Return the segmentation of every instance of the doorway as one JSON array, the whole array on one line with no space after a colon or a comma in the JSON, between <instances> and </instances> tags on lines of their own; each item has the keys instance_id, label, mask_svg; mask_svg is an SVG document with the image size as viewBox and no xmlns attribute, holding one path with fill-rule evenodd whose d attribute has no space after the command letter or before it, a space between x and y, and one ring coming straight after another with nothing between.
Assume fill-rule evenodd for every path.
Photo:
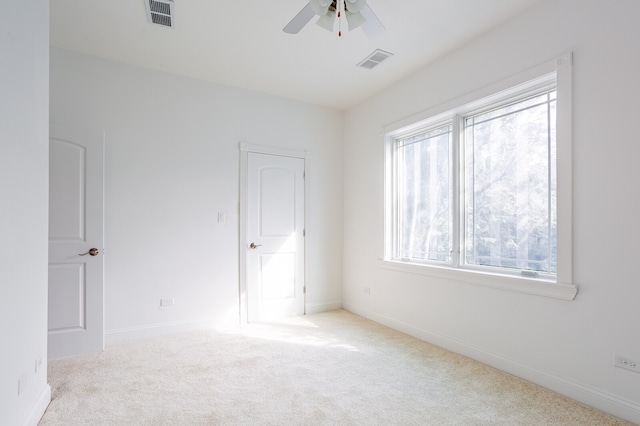
<instances>
[{"instance_id":1,"label":"doorway","mask_svg":"<svg viewBox=\"0 0 640 426\"><path fill-rule=\"evenodd\" d=\"M274 148L260 147L241 144L240 260L240 310L242 322L252 322L305 314L306 268L305 262L306 244L307 181L305 172L308 160L308 153Z\"/></svg>"},{"instance_id":2,"label":"doorway","mask_svg":"<svg viewBox=\"0 0 640 426\"><path fill-rule=\"evenodd\" d=\"M48 324L48 357L53 358L102 351L104 347L103 296L103 213L104 133L100 131L56 124L50 125L49 233Z\"/></svg>"}]
</instances>

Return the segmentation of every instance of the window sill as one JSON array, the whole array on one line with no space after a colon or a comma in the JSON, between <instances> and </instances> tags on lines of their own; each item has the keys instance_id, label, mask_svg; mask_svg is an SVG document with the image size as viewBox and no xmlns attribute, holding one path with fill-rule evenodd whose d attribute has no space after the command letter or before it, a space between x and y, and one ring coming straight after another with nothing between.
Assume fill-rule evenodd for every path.
<instances>
[{"instance_id":1,"label":"window sill","mask_svg":"<svg viewBox=\"0 0 640 426\"><path fill-rule=\"evenodd\" d=\"M379 268L395 271L451 280L497 289L553 298L570 301L575 299L578 289L576 285L529 278L494 274L428 265L411 264L395 261L379 260Z\"/></svg>"}]
</instances>

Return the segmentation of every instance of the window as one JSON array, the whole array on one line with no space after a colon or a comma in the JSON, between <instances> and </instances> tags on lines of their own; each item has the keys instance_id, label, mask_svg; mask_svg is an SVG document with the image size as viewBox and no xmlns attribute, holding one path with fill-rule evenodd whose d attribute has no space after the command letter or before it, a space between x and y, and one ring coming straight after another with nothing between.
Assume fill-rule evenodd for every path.
<instances>
[{"instance_id":1,"label":"window","mask_svg":"<svg viewBox=\"0 0 640 426\"><path fill-rule=\"evenodd\" d=\"M452 270L515 277L528 281L551 282L570 281L570 178L558 189L558 97L570 95L570 80L559 79L556 71L469 102L466 102L386 133L386 207L385 260L396 264L440 267ZM570 176L570 120L565 111L561 116L563 134L567 137L561 156ZM569 255L559 272L559 247ZM567 223L569 229L559 232L559 223ZM563 212L559 221L559 203Z\"/></svg>"},{"instance_id":2,"label":"window","mask_svg":"<svg viewBox=\"0 0 640 426\"><path fill-rule=\"evenodd\" d=\"M555 87L540 93L530 94L527 98L463 118L461 135L464 146L464 241L463 264L515 270L534 275L541 273L556 275L556 232L555 117L556 94Z\"/></svg>"},{"instance_id":3,"label":"window","mask_svg":"<svg viewBox=\"0 0 640 426\"><path fill-rule=\"evenodd\" d=\"M395 140L394 162L395 174L394 196L397 206L394 258L410 261L434 261L449 262L451 258L452 227L451 220L451 187L450 183L451 159L452 124L448 123L441 126L436 126L416 135Z\"/></svg>"}]
</instances>

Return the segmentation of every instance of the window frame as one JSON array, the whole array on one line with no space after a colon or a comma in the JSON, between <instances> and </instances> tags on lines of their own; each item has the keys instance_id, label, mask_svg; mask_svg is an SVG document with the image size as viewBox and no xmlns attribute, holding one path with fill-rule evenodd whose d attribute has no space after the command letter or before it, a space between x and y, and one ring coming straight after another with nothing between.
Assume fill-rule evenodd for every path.
<instances>
[{"instance_id":1,"label":"window frame","mask_svg":"<svg viewBox=\"0 0 640 426\"><path fill-rule=\"evenodd\" d=\"M577 286L572 283L572 233L571 228L572 206L572 122L571 118L572 104L572 54L568 53L553 60L483 89L396 123L384 127L384 163L385 176L383 249L380 264L382 268L440 278L466 282L472 284L568 300L573 300L577 293ZM451 148L451 158L460 158L462 146L454 141L460 140L464 117L472 115L489 107L494 107L528 97L532 92L541 91L555 85L556 95L556 121L557 239L557 271L555 275L539 274L535 277L513 274L488 267L477 268L472 265L460 266L461 255L456 254L465 247L461 240L464 236L462 229L464 218L464 194L460 184L462 164L458 160L450 162L453 192L451 208L455 211L452 224L454 229L452 265L426 262L408 262L393 258L394 228L397 224L397 200L394 194L394 157L395 141L451 121L454 139Z\"/></svg>"}]
</instances>

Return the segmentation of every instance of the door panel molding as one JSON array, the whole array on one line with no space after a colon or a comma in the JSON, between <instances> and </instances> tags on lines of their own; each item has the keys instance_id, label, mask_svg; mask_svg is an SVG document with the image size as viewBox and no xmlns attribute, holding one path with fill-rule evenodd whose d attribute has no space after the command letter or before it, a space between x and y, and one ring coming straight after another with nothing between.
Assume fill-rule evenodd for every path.
<instances>
[{"instance_id":1,"label":"door panel molding","mask_svg":"<svg viewBox=\"0 0 640 426\"><path fill-rule=\"evenodd\" d=\"M86 167L87 151L86 147L65 139L54 136L53 132L50 141L50 174L55 174L58 184L56 190L66 192L50 199L49 222L50 235L48 239L58 241L86 241L85 207L86 201ZM74 168L63 167L70 158L75 157L75 161L78 167ZM73 206L60 201L73 199L78 202ZM54 128L52 132L58 131Z\"/></svg>"},{"instance_id":2,"label":"door panel molding","mask_svg":"<svg viewBox=\"0 0 640 426\"><path fill-rule=\"evenodd\" d=\"M48 328L50 334L72 331L86 330L86 270L84 263L49 263L49 281L50 283L48 305ZM77 303L72 306L75 310L62 309L66 307L64 302L70 299L76 299Z\"/></svg>"}]
</instances>

